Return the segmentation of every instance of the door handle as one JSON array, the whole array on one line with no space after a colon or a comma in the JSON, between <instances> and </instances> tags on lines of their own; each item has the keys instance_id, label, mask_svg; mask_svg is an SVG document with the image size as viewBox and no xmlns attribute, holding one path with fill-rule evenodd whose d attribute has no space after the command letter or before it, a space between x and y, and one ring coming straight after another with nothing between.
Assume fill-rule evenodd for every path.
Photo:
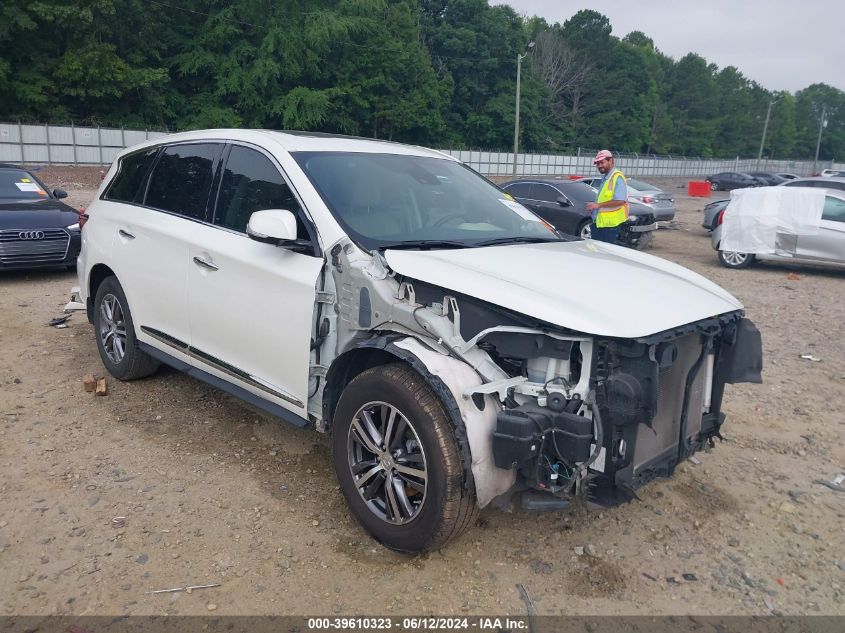
<instances>
[{"instance_id":1,"label":"door handle","mask_svg":"<svg viewBox=\"0 0 845 633\"><path fill-rule=\"evenodd\" d=\"M123 237L127 239L135 239L135 235L123 229L119 229L118 233Z\"/></svg>"},{"instance_id":2,"label":"door handle","mask_svg":"<svg viewBox=\"0 0 845 633\"><path fill-rule=\"evenodd\" d=\"M197 256L193 257L194 263L202 267L215 271L219 270L219 267L211 261Z\"/></svg>"}]
</instances>

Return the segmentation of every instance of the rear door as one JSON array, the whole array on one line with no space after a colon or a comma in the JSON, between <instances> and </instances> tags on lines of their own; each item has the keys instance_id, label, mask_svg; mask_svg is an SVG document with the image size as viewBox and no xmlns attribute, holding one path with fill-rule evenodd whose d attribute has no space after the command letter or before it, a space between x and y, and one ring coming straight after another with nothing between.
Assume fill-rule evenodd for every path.
<instances>
[{"instance_id":1,"label":"rear door","mask_svg":"<svg viewBox=\"0 0 845 633\"><path fill-rule=\"evenodd\" d=\"M112 260L131 307L138 338L189 364L187 349L190 339L187 304L188 236L206 219L212 183L223 147L221 143L187 143L168 146L160 151L146 185L136 198L140 203L128 208L116 221Z\"/></svg>"},{"instance_id":2,"label":"rear door","mask_svg":"<svg viewBox=\"0 0 845 633\"><path fill-rule=\"evenodd\" d=\"M322 257L296 252L253 240L246 235L246 226L253 211L283 208L296 214L300 239L315 240L316 234L309 226L298 197L271 156L259 148L236 144L230 146L221 178L212 223L197 226L190 237L187 255L188 311L190 315L191 349L195 364L211 374L234 383L252 393L305 417L308 394L310 351L318 276L323 264Z\"/></svg>"},{"instance_id":3,"label":"rear door","mask_svg":"<svg viewBox=\"0 0 845 633\"><path fill-rule=\"evenodd\" d=\"M826 196L823 212L818 234L809 236L798 236L796 254L799 258L837 264L845 265L845 199L832 196Z\"/></svg>"}]
</instances>

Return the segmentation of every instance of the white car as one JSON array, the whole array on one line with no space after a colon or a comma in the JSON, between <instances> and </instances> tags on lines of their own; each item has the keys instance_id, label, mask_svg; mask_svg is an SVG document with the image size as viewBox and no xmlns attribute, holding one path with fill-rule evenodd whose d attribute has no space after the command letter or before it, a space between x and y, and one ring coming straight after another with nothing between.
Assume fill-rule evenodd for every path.
<instances>
[{"instance_id":1,"label":"white car","mask_svg":"<svg viewBox=\"0 0 845 633\"><path fill-rule=\"evenodd\" d=\"M525 506L563 507L578 493L605 504L631 499L633 490L654 478L670 476L678 463L717 438L725 416L720 411L725 382L760 381L761 337L734 297L701 276L661 259L604 243L563 237L512 198L456 160L436 151L387 142L313 134L247 130L208 130L159 138L124 151L111 167L88 211L78 271L81 290L103 363L110 373L123 381L151 375L162 362L238 396L288 422L331 434L335 473L352 513L375 538L390 548L412 552L436 548L472 525L476 511L496 497L520 493Z\"/></svg>"}]
</instances>

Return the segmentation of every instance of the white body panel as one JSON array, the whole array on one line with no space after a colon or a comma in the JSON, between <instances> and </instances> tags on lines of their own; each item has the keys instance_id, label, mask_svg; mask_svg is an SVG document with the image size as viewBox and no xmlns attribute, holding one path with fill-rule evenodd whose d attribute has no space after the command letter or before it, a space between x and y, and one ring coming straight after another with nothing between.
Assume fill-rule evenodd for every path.
<instances>
[{"instance_id":1,"label":"white body panel","mask_svg":"<svg viewBox=\"0 0 845 633\"><path fill-rule=\"evenodd\" d=\"M141 341L167 351L180 360L190 363L190 358L146 334L140 327L153 328L185 343L190 342L190 329L188 320L186 279L188 267L188 248L185 239L191 223L177 216L139 207L99 200L96 208L97 222L85 227L83 235L91 228L99 232L96 241L111 240L111 257L106 261L120 281L132 310L136 336Z\"/></svg>"},{"instance_id":2,"label":"white body panel","mask_svg":"<svg viewBox=\"0 0 845 633\"><path fill-rule=\"evenodd\" d=\"M454 290L559 326L590 334L627 338L646 336L674 327L742 308L742 304L725 290L694 272L662 259L627 249L590 240L543 244L530 244L458 250L418 251L386 251L386 259L391 268L406 276Z\"/></svg>"},{"instance_id":3,"label":"white body panel","mask_svg":"<svg viewBox=\"0 0 845 633\"><path fill-rule=\"evenodd\" d=\"M253 240L245 235L211 226L194 223L188 237L188 304L192 347L253 376L272 390L263 389L236 379L237 384L262 397L303 415L306 404L311 331L314 317L315 284L324 260ZM202 362L202 369L227 380L233 380L231 375ZM218 269L214 270L196 263L194 257L213 263ZM290 396L283 398L273 395L272 391Z\"/></svg>"}]
</instances>

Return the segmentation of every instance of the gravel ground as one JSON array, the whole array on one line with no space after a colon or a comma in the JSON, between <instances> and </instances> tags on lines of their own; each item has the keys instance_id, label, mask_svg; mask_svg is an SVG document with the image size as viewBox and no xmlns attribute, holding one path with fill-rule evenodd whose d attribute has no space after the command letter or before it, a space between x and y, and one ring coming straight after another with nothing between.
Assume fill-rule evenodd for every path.
<instances>
[{"instance_id":1,"label":"gravel ground","mask_svg":"<svg viewBox=\"0 0 845 633\"><path fill-rule=\"evenodd\" d=\"M535 515L484 509L475 528L440 551L412 558L392 553L373 543L349 516L332 472L328 442L315 432L298 430L257 413L237 400L171 370L131 384L109 379L109 394L102 398L83 391L83 375L104 373L85 314L75 313L64 330L46 326L63 309L76 276L65 272L0 273L0 607L0 614L318 614L525 614L516 583L525 585L540 614L845 614L845 495L813 482L845 471L845 331L844 272L765 266L736 271L719 267L700 220L704 201L686 197L677 182L663 181L679 197L677 222L657 235L650 253L683 264L724 286L741 299L764 336L764 384L727 387L725 442L681 466L673 479L654 482L640 491L641 500L609 510ZM41 173L49 185L68 188L72 205L86 206L99 180L99 169L50 168ZM158 589L215 582L220 587L167 594L147 594ZM819 363L799 358L811 353Z\"/></svg>"}]
</instances>

